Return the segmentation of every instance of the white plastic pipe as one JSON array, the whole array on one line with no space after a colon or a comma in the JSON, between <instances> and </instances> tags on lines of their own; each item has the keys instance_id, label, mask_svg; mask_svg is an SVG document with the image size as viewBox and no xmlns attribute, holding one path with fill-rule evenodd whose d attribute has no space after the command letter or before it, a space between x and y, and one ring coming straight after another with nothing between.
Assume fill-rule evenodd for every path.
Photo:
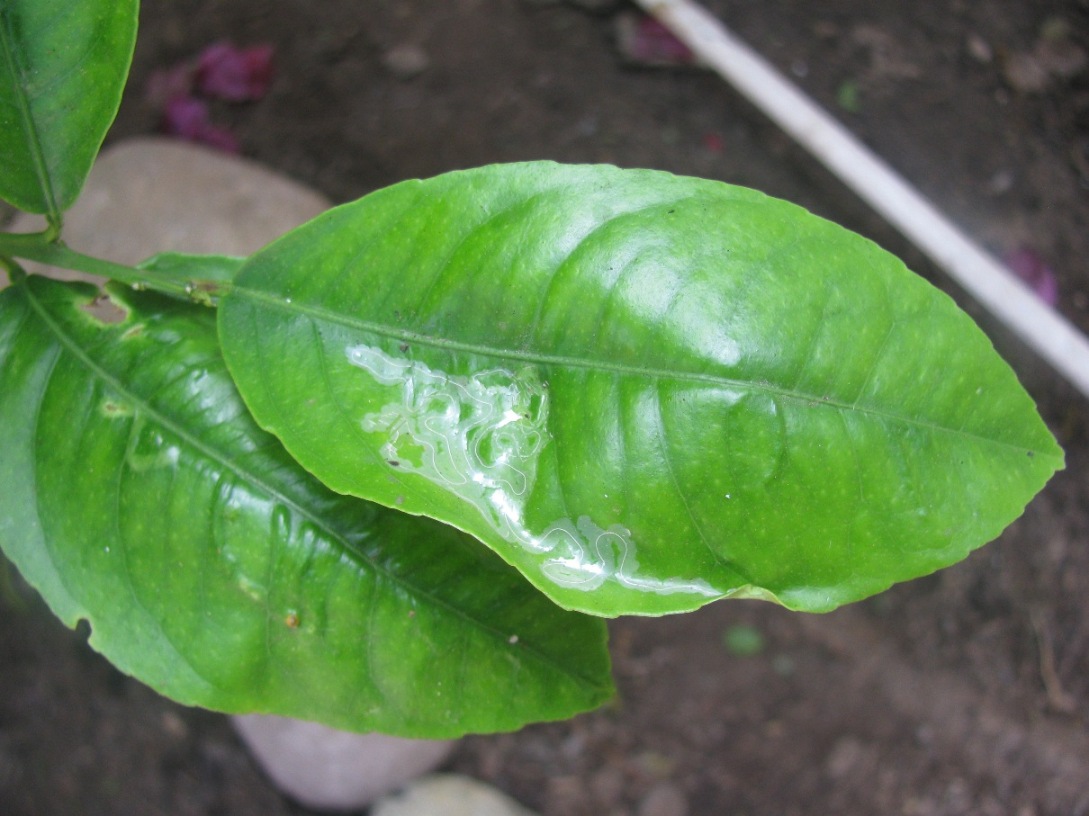
<instances>
[{"instance_id":1,"label":"white plastic pipe","mask_svg":"<svg viewBox=\"0 0 1089 816\"><path fill-rule=\"evenodd\" d=\"M969 238L905 180L754 51L739 40L714 17L693 0L635 0L656 17L703 62L715 70L850 187L1077 388L1089 398L1089 340L1069 322L1039 299L1024 283Z\"/></svg>"}]
</instances>

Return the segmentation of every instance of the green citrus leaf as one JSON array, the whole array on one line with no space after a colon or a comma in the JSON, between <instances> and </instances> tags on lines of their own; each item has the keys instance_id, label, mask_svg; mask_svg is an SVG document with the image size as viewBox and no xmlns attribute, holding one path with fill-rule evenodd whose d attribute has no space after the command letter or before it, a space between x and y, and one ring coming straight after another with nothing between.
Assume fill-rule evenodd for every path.
<instances>
[{"instance_id":1,"label":"green citrus leaf","mask_svg":"<svg viewBox=\"0 0 1089 816\"><path fill-rule=\"evenodd\" d=\"M86 618L92 626L91 644L121 668L181 702L227 711L262 711L316 720L343 728L432 737L516 728L528 721L565 717L603 702L611 692L604 622L558 609L484 546L452 528L331 492L298 467L273 437L255 427L236 392L218 352L213 311L148 293L111 289L125 316L119 323L104 323L83 309L97 290L32 277L0 295L0 382L0 545L68 626Z\"/></svg>"},{"instance_id":2,"label":"green citrus leaf","mask_svg":"<svg viewBox=\"0 0 1089 816\"><path fill-rule=\"evenodd\" d=\"M56 216L75 201L117 111L132 56L136 35L138 4L136 0L3 0L0 4L0 196L25 211Z\"/></svg>"},{"instance_id":3,"label":"green citrus leaf","mask_svg":"<svg viewBox=\"0 0 1089 816\"><path fill-rule=\"evenodd\" d=\"M209 306L214 305L220 285L231 283L245 261L246 257L170 252L163 252L152 256L139 263L136 269L152 273L147 288L153 288L164 281L182 285L190 300Z\"/></svg>"},{"instance_id":4,"label":"green citrus leaf","mask_svg":"<svg viewBox=\"0 0 1089 816\"><path fill-rule=\"evenodd\" d=\"M213 283L231 283L245 261L246 257L205 254L194 254L174 252L163 252L152 256L137 264L136 269L152 272L155 278L163 278L182 282L198 280Z\"/></svg>"},{"instance_id":5,"label":"green citrus leaf","mask_svg":"<svg viewBox=\"0 0 1089 816\"><path fill-rule=\"evenodd\" d=\"M323 215L250 258L220 305L219 328L226 361L257 421L282 439L292 455L333 489L443 520L481 538L562 606L603 615L684 611L726 596L766 598L800 610L824 611L950 564L999 534L1062 463L1062 454L1012 373L977 327L950 300L869 241L791 205L749 190L656 172L539 163L486 168L397 185Z\"/></svg>"}]
</instances>

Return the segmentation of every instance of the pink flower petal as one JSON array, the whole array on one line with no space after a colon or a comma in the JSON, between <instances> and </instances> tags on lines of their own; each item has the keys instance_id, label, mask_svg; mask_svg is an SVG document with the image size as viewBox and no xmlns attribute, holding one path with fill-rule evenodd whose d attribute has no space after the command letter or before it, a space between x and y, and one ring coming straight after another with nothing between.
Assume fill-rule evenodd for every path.
<instances>
[{"instance_id":1,"label":"pink flower petal","mask_svg":"<svg viewBox=\"0 0 1089 816\"><path fill-rule=\"evenodd\" d=\"M211 124L207 102L188 96L179 96L170 100L165 106L160 127L164 133L189 141L204 144L221 151L231 153L239 153L240 147L237 138L229 130Z\"/></svg>"},{"instance_id":2,"label":"pink flower petal","mask_svg":"<svg viewBox=\"0 0 1089 816\"><path fill-rule=\"evenodd\" d=\"M200 55L197 62L195 85L199 92L208 96L234 102L253 101L261 98L267 93L273 74L273 62L274 48L270 45L260 45L240 50L225 41L208 46Z\"/></svg>"},{"instance_id":3,"label":"pink flower petal","mask_svg":"<svg viewBox=\"0 0 1089 816\"><path fill-rule=\"evenodd\" d=\"M196 66L192 61L182 61L171 67L154 71L149 77L145 85L145 97L149 105L155 109L164 108L172 98L187 96L191 93L195 76Z\"/></svg>"},{"instance_id":4,"label":"pink flower petal","mask_svg":"<svg viewBox=\"0 0 1089 816\"><path fill-rule=\"evenodd\" d=\"M164 133L190 140L195 140L202 131L209 126L210 118L207 103L186 95L175 97L169 100L164 107L160 128Z\"/></svg>"},{"instance_id":5,"label":"pink flower petal","mask_svg":"<svg viewBox=\"0 0 1089 816\"><path fill-rule=\"evenodd\" d=\"M195 141L225 153L240 154L240 144L237 137L228 129L208 124L200 133Z\"/></svg>"},{"instance_id":6,"label":"pink flower petal","mask_svg":"<svg viewBox=\"0 0 1089 816\"><path fill-rule=\"evenodd\" d=\"M1053 271L1042 257L1032 248L1023 246L1007 254L1004 260L1009 269L1031 288L1039 298L1049 305L1054 306L1058 303L1059 295L1057 279Z\"/></svg>"},{"instance_id":7,"label":"pink flower petal","mask_svg":"<svg viewBox=\"0 0 1089 816\"><path fill-rule=\"evenodd\" d=\"M702 140L704 146L709 152L720 154L725 151L725 141L721 134L716 132L708 132L703 135Z\"/></svg>"},{"instance_id":8,"label":"pink flower petal","mask_svg":"<svg viewBox=\"0 0 1089 816\"><path fill-rule=\"evenodd\" d=\"M619 48L624 58L634 64L652 66L679 66L690 65L695 62L695 56L687 46L674 36L672 32L655 18L648 15L633 16L624 14L618 20Z\"/></svg>"}]
</instances>

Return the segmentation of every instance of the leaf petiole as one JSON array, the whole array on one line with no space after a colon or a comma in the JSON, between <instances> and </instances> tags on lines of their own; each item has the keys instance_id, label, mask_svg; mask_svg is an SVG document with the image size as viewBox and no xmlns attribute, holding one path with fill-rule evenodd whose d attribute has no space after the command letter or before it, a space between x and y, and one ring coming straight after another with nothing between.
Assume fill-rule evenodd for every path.
<instances>
[{"instance_id":1,"label":"leaf petiole","mask_svg":"<svg viewBox=\"0 0 1089 816\"><path fill-rule=\"evenodd\" d=\"M55 229L51 228L43 232L22 234L0 233L0 257L6 267L13 268L17 275L20 267L11 259L20 258L118 281L138 289L148 289L172 296L209 305L230 289L229 281L222 279L187 279L175 272L159 271L154 265L128 266L77 252L54 238Z\"/></svg>"},{"instance_id":2,"label":"leaf petiole","mask_svg":"<svg viewBox=\"0 0 1089 816\"><path fill-rule=\"evenodd\" d=\"M0 256L0 270L6 273L9 279L13 283L18 283L26 277L26 272L18 262L10 258Z\"/></svg>"}]
</instances>

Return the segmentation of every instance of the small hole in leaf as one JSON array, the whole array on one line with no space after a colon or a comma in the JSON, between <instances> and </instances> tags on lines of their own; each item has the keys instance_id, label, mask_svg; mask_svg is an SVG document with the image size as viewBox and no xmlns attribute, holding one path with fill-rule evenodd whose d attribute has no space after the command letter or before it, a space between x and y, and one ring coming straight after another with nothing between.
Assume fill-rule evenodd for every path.
<instances>
[{"instance_id":1,"label":"small hole in leaf","mask_svg":"<svg viewBox=\"0 0 1089 816\"><path fill-rule=\"evenodd\" d=\"M128 315L127 310L107 296L100 296L89 302L79 306L80 310L97 321L104 324L118 324L124 322Z\"/></svg>"},{"instance_id":2,"label":"small hole in leaf","mask_svg":"<svg viewBox=\"0 0 1089 816\"><path fill-rule=\"evenodd\" d=\"M90 638L92 631L91 622L86 618L79 618L76 622L74 629L77 639L84 643Z\"/></svg>"}]
</instances>

